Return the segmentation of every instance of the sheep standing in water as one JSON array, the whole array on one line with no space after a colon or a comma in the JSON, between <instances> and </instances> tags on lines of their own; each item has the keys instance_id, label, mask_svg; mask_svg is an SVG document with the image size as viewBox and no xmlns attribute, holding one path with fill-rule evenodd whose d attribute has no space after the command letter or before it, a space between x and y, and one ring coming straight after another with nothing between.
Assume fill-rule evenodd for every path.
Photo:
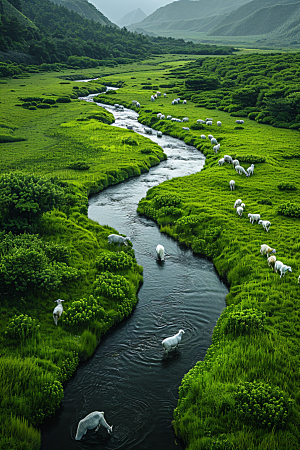
<instances>
[{"instance_id":1,"label":"sheep standing in water","mask_svg":"<svg viewBox=\"0 0 300 450\"><path fill-rule=\"evenodd\" d=\"M182 329L175 335L167 338L162 341L162 346L163 346L166 353L167 354L171 349L175 349L179 344L181 342L182 336L185 332Z\"/></svg>"},{"instance_id":2,"label":"sheep standing in water","mask_svg":"<svg viewBox=\"0 0 300 450\"><path fill-rule=\"evenodd\" d=\"M78 425L75 440L80 440L86 433L89 429L97 428L94 431L97 432L101 425L105 427L110 435L111 432L112 434L112 429L113 427L108 425L104 417L104 412L94 411L86 416L84 419L80 420L79 424Z\"/></svg>"},{"instance_id":3,"label":"sheep standing in water","mask_svg":"<svg viewBox=\"0 0 300 450\"><path fill-rule=\"evenodd\" d=\"M54 301L55 302L57 302L57 306L54 308L53 313L53 317L55 325L57 326L58 319L60 318L63 312L63 307L62 302L65 300L59 299Z\"/></svg>"},{"instance_id":4,"label":"sheep standing in water","mask_svg":"<svg viewBox=\"0 0 300 450\"><path fill-rule=\"evenodd\" d=\"M156 253L158 257L161 261L164 261L165 254L165 250L163 246L159 244L158 244L156 248Z\"/></svg>"}]
</instances>

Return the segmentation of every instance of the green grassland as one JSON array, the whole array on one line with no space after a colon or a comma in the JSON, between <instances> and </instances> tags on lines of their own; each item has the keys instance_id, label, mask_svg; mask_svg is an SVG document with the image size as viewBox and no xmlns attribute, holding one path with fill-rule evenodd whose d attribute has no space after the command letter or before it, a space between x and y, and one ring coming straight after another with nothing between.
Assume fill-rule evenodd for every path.
<instances>
[{"instance_id":1,"label":"green grassland","mask_svg":"<svg viewBox=\"0 0 300 450\"><path fill-rule=\"evenodd\" d=\"M113 273L125 277L129 304L102 293L97 303L93 301L99 291L96 280L106 267L100 257L109 253L109 268L113 267L111 260L120 251L108 247L107 236L115 230L93 222L86 217L88 195L144 171L166 158L160 148L148 140L129 131L110 127L111 115L93 104L77 101L75 92L101 90L102 83L122 86L117 92L106 97L106 102L128 105L134 100L141 102L140 121L195 146L207 156L203 171L187 177L174 179L150 190L139 206L139 212L157 220L162 231L185 243L196 252L212 259L219 273L230 286L226 307L214 331L213 342L204 361L198 363L184 378L179 391L179 402L174 414L174 429L190 449L299 449L300 398L299 383L299 287L297 280L300 270L299 217L279 214L280 208L288 202L295 203L294 211L298 211L300 159L299 132L254 122L246 118L243 126L237 126L234 118L224 111L209 110L192 103L172 105L182 81L170 76L169 69L185 64L185 58L165 56L139 64L117 68L36 74L24 79L11 79L1 86L1 135L25 139L12 142L7 138L1 145L1 173L20 171L68 183L69 204L45 213L39 221L37 231L45 243L67 247L69 267L81 271L80 276L53 290L33 289L1 296L1 378L3 382L1 409L2 427L1 448L18 449L39 449L40 436L37 428L45 416L53 414L63 395L61 385L75 371L79 361L92 354L103 333L129 313L137 300L136 291L142 279L142 268L133 260L132 265L123 265ZM53 299L64 298L66 312L74 300L80 300L98 314L86 323L69 326L72 315L67 313L55 328L52 317ZM19 340L8 338L4 331L15 314L28 314L41 325L32 336ZM281 278L271 270L259 250L264 242L276 248L276 258L293 267L293 272ZM236 174L231 165L218 166L218 160L225 154L237 157L245 168L255 162L254 175L248 178ZM27 109L21 106L25 97L55 99L50 108ZM249 224L248 213L258 213L273 224L267 234L261 226ZM219 154L215 155L208 140L202 140L199 135L212 133L222 145ZM158 112L180 118L190 117L187 124L156 120ZM199 127L195 120L208 117L221 121L223 126ZM238 217L233 206L238 197L247 205L242 217ZM72 80L93 75L102 76L101 81L84 84ZM167 98L160 97L152 104L149 97L157 90L167 93ZM261 382L263 387L253 384L246 402L247 383ZM251 419L248 411L254 406L258 420ZM236 190L231 192L228 185L231 179L236 180ZM55 102L60 97L70 97L70 103ZM125 251L130 262L133 255L130 245ZM262 398L265 406L259 412L256 406ZM284 185L292 186L296 191L285 190ZM182 130L182 125L190 126L190 131ZM34 387L31 382L32 377L38 381Z\"/></svg>"},{"instance_id":2,"label":"green grassland","mask_svg":"<svg viewBox=\"0 0 300 450\"><path fill-rule=\"evenodd\" d=\"M188 177L173 179L149 190L146 199L141 200L138 211L157 220L161 230L189 246L196 252L212 259L220 275L230 286L226 307L214 331L213 342L204 361L197 364L184 378L179 391L179 402L174 414L174 426L176 433L184 439L188 449L299 449L300 396L299 385L299 277L300 269L299 219L300 160L299 132L256 123L246 118L243 126L237 126L233 117L222 111L208 110L192 103L171 105L171 101L176 95L176 79L166 82L167 74L159 76L156 71L150 79L153 90L146 91L142 88L145 81L136 73L134 78L122 76L126 84L115 94L114 101L125 104L135 98L144 106L139 121L196 146L207 158L204 170ZM276 249L277 258L293 268L283 279L269 267L266 260L260 253L260 246L265 243ZM246 169L253 160L255 164L254 175L248 178L237 174L229 163L218 167L218 160L225 154L237 157ZM248 400L243 403L249 409L258 403L261 410L246 414L240 407L237 387L245 382L254 383ZM251 225L247 213L258 213L272 224L268 234L259 224ZM204 126L197 130L196 119L207 117L222 121L222 126ZM221 151L216 156L208 139L202 140L199 135L211 133L221 144ZM179 118L190 117L186 124L157 120L157 112ZM246 205L242 218L237 215L233 203L240 197ZM161 92L167 91L167 98L158 98L154 104L149 101L157 86ZM261 393L260 404L254 394L256 383L271 387ZM283 216L280 212L285 204L292 204L296 215ZM274 400L289 418L282 421ZM236 191L230 191L229 182L233 178L236 183ZM279 405L275 389L279 389L283 404ZM175 86L170 88L160 87L173 82ZM190 131L182 130L182 125L190 126ZM116 82L117 77L109 77Z\"/></svg>"}]
</instances>

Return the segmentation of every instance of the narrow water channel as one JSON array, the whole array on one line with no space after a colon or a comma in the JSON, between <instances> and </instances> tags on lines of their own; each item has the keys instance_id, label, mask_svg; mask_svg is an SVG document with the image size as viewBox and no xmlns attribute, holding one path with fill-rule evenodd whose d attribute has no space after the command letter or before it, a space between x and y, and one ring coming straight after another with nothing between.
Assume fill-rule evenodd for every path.
<instances>
[{"instance_id":1,"label":"narrow water channel","mask_svg":"<svg viewBox=\"0 0 300 450\"><path fill-rule=\"evenodd\" d=\"M92 358L78 369L74 377L67 383L61 409L54 418L47 420L42 430L42 450L104 449L145 450L179 450L184 448L181 442L176 440L171 424L178 397L178 389L182 378L198 361L203 359L210 344L212 332L217 320L225 306L226 287L219 278L212 263L196 256L188 249L160 232L156 224L151 220L137 215L136 211L139 200L144 197L149 188L173 177L184 176L200 171L203 166L205 158L197 149L169 136L157 137L155 130L153 135L146 135L159 144L169 158L140 176L108 188L90 199L88 216L102 224L108 224L131 238L137 261L144 269L144 282L138 294L139 302L131 316L111 331L102 341ZM107 422L114 427L110 436L102 426L97 433L91 431L80 441L74 440L78 421L94 410L104 411ZM133 125L135 131L144 135L144 128L137 120L138 114L131 110L117 111L112 107L105 105L113 113L116 120L113 126ZM176 333L180 328L185 331L180 348L168 357L164 357L161 340ZM157 261L155 251L158 242L165 247L166 257L163 263ZM92 95L84 99L92 102Z\"/></svg>"}]
</instances>

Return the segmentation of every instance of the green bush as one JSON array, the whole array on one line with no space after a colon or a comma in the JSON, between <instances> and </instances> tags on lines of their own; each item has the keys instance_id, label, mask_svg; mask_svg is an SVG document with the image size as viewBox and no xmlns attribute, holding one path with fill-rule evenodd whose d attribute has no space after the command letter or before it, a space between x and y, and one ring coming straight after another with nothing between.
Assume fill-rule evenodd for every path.
<instances>
[{"instance_id":1,"label":"green bush","mask_svg":"<svg viewBox=\"0 0 300 450\"><path fill-rule=\"evenodd\" d=\"M96 320L105 321L106 317L106 313L104 309L101 305L98 299L91 295L87 298L84 298L73 302L69 307L63 314L63 323L68 327L74 328L78 328L87 327L92 321Z\"/></svg>"},{"instance_id":2,"label":"green bush","mask_svg":"<svg viewBox=\"0 0 300 450\"><path fill-rule=\"evenodd\" d=\"M44 385L43 392L44 404L43 411L43 415L42 419L45 416L50 416L54 414L56 409L59 407L60 403L64 396L63 386L62 386L61 382L57 381L53 381L52 383L48 382L47 381Z\"/></svg>"},{"instance_id":3,"label":"green bush","mask_svg":"<svg viewBox=\"0 0 300 450\"><path fill-rule=\"evenodd\" d=\"M128 270L132 267L133 263L133 258L128 254L122 251L118 253L106 253L99 256L96 260L96 265L97 269L101 271L106 270L112 272L119 270Z\"/></svg>"},{"instance_id":4,"label":"green bush","mask_svg":"<svg viewBox=\"0 0 300 450\"><path fill-rule=\"evenodd\" d=\"M196 226L200 223L201 219L198 215L191 215L187 216L184 216L180 218L176 221L176 228L178 232L180 232L189 231L187 230L193 228Z\"/></svg>"},{"instance_id":5,"label":"green bush","mask_svg":"<svg viewBox=\"0 0 300 450\"><path fill-rule=\"evenodd\" d=\"M56 99L56 103L70 103L71 101L72 100L68 97L60 97Z\"/></svg>"},{"instance_id":6,"label":"green bush","mask_svg":"<svg viewBox=\"0 0 300 450\"><path fill-rule=\"evenodd\" d=\"M152 200L152 206L157 209L168 206L176 206L180 205L181 201L181 197L175 194L164 194L162 195L156 195Z\"/></svg>"},{"instance_id":7,"label":"green bush","mask_svg":"<svg viewBox=\"0 0 300 450\"><path fill-rule=\"evenodd\" d=\"M120 275L115 275L109 272L103 272L101 275L97 276L96 280L93 285L94 289L94 295L101 295L117 300L121 300L125 299L128 295L130 291L130 287L129 283L126 278Z\"/></svg>"},{"instance_id":8,"label":"green bush","mask_svg":"<svg viewBox=\"0 0 300 450\"><path fill-rule=\"evenodd\" d=\"M277 186L280 191L286 191L284 190L292 191L296 191L297 189L297 188L294 184L286 183L282 183L278 185Z\"/></svg>"},{"instance_id":9,"label":"green bush","mask_svg":"<svg viewBox=\"0 0 300 450\"><path fill-rule=\"evenodd\" d=\"M123 137L121 142L123 143L121 144L126 144L131 146L135 146L139 145L139 143L136 137L132 136L125 136L127 137Z\"/></svg>"},{"instance_id":10,"label":"green bush","mask_svg":"<svg viewBox=\"0 0 300 450\"><path fill-rule=\"evenodd\" d=\"M241 162L245 162L251 164L260 163L264 163L266 160L266 158L255 155L233 155L231 156L235 159L237 159Z\"/></svg>"},{"instance_id":11,"label":"green bush","mask_svg":"<svg viewBox=\"0 0 300 450\"><path fill-rule=\"evenodd\" d=\"M264 321L267 314L255 309L244 309L246 310L233 311L228 314L226 326L224 331L238 335L250 334L262 330L264 327Z\"/></svg>"},{"instance_id":12,"label":"green bush","mask_svg":"<svg viewBox=\"0 0 300 450\"><path fill-rule=\"evenodd\" d=\"M15 315L6 328L4 333L7 337L15 339L21 339L21 340L32 337L32 336L36 335L40 327L36 319L32 319L29 315L20 314L19 316Z\"/></svg>"},{"instance_id":13,"label":"green bush","mask_svg":"<svg viewBox=\"0 0 300 450\"><path fill-rule=\"evenodd\" d=\"M90 167L91 166L87 163L83 161L76 161L78 162L74 162L67 166L68 169L77 170L88 170Z\"/></svg>"},{"instance_id":14,"label":"green bush","mask_svg":"<svg viewBox=\"0 0 300 450\"><path fill-rule=\"evenodd\" d=\"M43 98L43 103L51 105L55 104L56 101L54 99L50 98L45 98L44 100Z\"/></svg>"},{"instance_id":15,"label":"green bush","mask_svg":"<svg viewBox=\"0 0 300 450\"><path fill-rule=\"evenodd\" d=\"M39 103L41 104L37 104L36 107L37 108L43 109L47 109L51 108L51 105L47 103Z\"/></svg>"},{"instance_id":16,"label":"green bush","mask_svg":"<svg viewBox=\"0 0 300 450\"><path fill-rule=\"evenodd\" d=\"M245 382L238 385L234 394L236 405L236 410L237 416L247 424L257 427L272 428L282 428L286 426L291 412L292 400L285 397L284 392L277 387L273 387L267 383L259 382Z\"/></svg>"},{"instance_id":17,"label":"green bush","mask_svg":"<svg viewBox=\"0 0 300 450\"><path fill-rule=\"evenodd\" d=\"M277 211L279 213L278 214L290 217L293 217L300 218L300 204L296 203L287 202L287 203L280 205L280 206Z\"/></svg>"}]
</instances>

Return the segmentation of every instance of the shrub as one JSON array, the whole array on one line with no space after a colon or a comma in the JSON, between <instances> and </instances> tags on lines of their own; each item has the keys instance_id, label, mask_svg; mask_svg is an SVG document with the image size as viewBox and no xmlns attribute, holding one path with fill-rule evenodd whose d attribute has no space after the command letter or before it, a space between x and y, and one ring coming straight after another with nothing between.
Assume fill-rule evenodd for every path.
<instances>
[{"instance_id":1,"label":"shrub","mask_svg":"<svg viewBox=\"0 0 300 450\"><path fill-rule=\"evenodd\" d=\"M235 159L237 159L241 162L251 163L255 164L256 163L263 163L266 161L265 157L262 157L254 155L235 155L231 156Z\"/></svg>"},{"instance_id":2,"label":"shrub","mask_svg":"<svg viewBox=\"0 0 300 450\"><path fill-rule=\"evenodd\" d=\"M233 311L228 314L226 328L225 326L225 331L238 335L248 334L262 330L264 326L264 321L267 314L255 309L246 309L239 311Z\"/></svg>"},{"instance_id":3,"label":"shrub","mask_svg":"<svg viewBox=\"0 0 300 450\"><path fill-rule=\"evenodd\" d=\"M56 99L56 103L70 103L71 101L72 100L68 97L60 97Z\"/></svg>"},{"instance_id":4,"label":"shrub","mask_svg":"<svg viewBox=\"0 0 300 450\"><path fill-rule=\"evenodd\" d=\"M106 253L99 256L96 260L96 267L100 270L106 270L112 272L119 270L128 270L132 267L133 263L133 258L128 254L122 251L118 253Z\"/></svg>"},{"instance_id":5,"label":"shrub","mask_svg":"<svg viewBox=\"0 0 300 450\"><path fill-rule=\"evenodd\" d=\"M36 319L32 319L29 315L20 314L19 316L15 315L6 328L4 335L10 338L22 339L21 340L32 337L32 336L36 335L40 327Z\"/></svg>"},{"instance_id":6,"label":"shrub","mask_svg":"<svg viewBox=\"0 0 300 450\"><path fill-rule=\"evenodd\" d=\"M152 204L154 208L159 209L166 206L176 206L180 205L181 201L181 197L175 194L165 194L161 195L156 195L152 200Z\"/></svg>"},{"instance_id":7,"label":"shrub","mask_svg":"<svg viewBox=\"0 0 300 450\"><path fill-rule=\"evenodd\" d=\"M64 396L63 386L62 386L61 382L57 381L53 381L52 383L48 382L44 383L43 394L44 402L43 415L50 416L54 414Z\"/></svg>"},{"instance_id":8,"label":"shrub","mask_svg":"<svg viewBox=\"0 0 300 450\"><path fill-rule=\"evenodd\" d=\"M141 148L141 153L143 154L147 154L156 153L150 148L143 148L142 150Z\"/></svg>"},{"instance_id":9,"label":"shrub","mask_svg":"<svg viewBox=\"0 0 300 450\"><path fill-rule=\"evenodd\" d=\"M290 399L286 399L283 392L278 388L262 382L245 382L238 385L234 395L236 404L236 411L238 416L246 423L252 426L269 428L276 427L280 428L285 426L289 418L293 401Z\"/></svg>"},{"instance_id":10,"label":"shrub","mask_svg":"<svg viewBox=\"0 0 300 450\"><path fill-rule=\"evenodd\" d=\"M131 146L135 146L139 145L139 143L137 139L135 138L137 137L131 136L126 137L128 136L124 137L123 137L121 142L124 144L130 145Z\"/></svg>"},{"instance_id":11,"label":"shrub","mask_svg":"<svg viewBox=\"0 0 300 450\"><path fill-rule=\"evenodd\" d=\"M67 327L78 328L87 327L92 321L96 320L105 321L106 317L106 313L104 309L98 300L91 295L87 298L85 298L72 302L71 306L64 312L63 318L63 322Z\"/></svg>"},{"instance_id":12,"label":"shrub","mask_svg":"<svg viewBox=\"0 0 300 450\"><path fill-rule=\"evenodd\" d=\"M288 202L286 203L281 205L277 210L278 214L286 216L300 218L300 204Z\"/></svg>"},{"instance_id":13,"label":"shrub","mask_svg":"<svg viewBox=\"0 0 300 450\"><path fill-rule=\"evenodd\" d=\"M277 186L280 191L286 191L284 190L292 191L296 191L297 189L298 188L294 185L289 183L282 183Z\"/></svg>"},{"instance_id":14,"label":"shrub","mask_svg":"<svg viewBox=\"0 0 300 450\"><path fill-rule=\"evenodd\" d=\"M103 295L110 298L117 300L124 300L128 296L130 289L129 283L126 278L120 275L114 275L109 272L103 272L101 275L97 276L96 280L93 285L94 289L94 295Z\"/></svg>"},{"instance_id":15,"label":"shrub","mask_svg":"<svg viewBox=\"0 0 300 450\"><path fill-rule=\"evenodd\" d=\"M188 231L188 229L193 228L200 223L201 219L199 216L195 215L191 215L187 216L184 216L180 218L176 221L176 225L177 231L181 232Z\"/></svg>"},{"instance_id":16,"label":"shrub","mask_svg":"<svg viewBox=\"0 0 300 450\"><path fill-rule=\"evenodd\" d=\"M51 105L46 103L39 103L41 104L37 104L36 107L37 108L43 109L47 109L51 108Z\"/></svg>"},{"instance_id":17,"label":"shrub","mask_svg":"<svg viewBox=\"0 0 300 450\"><path fill-rule=\"evenodd\" d=\"M74 162L67 166L68 169L77 170L88 170L90 167L91 166L87 163L83 161L76 161L78 162Z\"/></svg>"}]
</instances>

